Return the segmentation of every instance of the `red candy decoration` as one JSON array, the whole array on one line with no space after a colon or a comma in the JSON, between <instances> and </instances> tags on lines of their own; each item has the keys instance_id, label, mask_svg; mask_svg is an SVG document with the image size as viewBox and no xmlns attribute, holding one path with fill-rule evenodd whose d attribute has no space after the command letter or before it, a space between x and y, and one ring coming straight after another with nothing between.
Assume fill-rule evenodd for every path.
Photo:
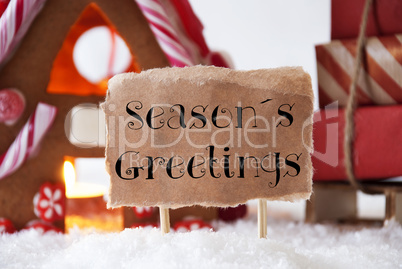
<instances>
[{"instance_id":1,"label":"red candy decoration","mask_svg":"<svg viewBox=\"0 0 402 269\"><path fill-rule=\"evenodd\" d=\"M150 218L153 214L154 208L152 207L133 207L133 210L136 216L141 219L146 218Z\"/></svg>"},{"instance_id":2,"label":"red candy decoration","mask_svg":"<svg viewBox=\"0 0 402 269\"><path fill-rule=\"evenodd\" d=\"M64 219L65 211L65 190L63 184L52 184L47 182L42 185L39 192L35 196L33 201L34 205L34 211L37 216L41 219L47 222L51 222Z\"/></svg>"},{"instance_id":3,"label":"red candy decoration","mask_svg":"<svg viewBox=\"0 0 402 269\"><path fill-rule=\"evenodd\" d=\"M197 230L206 228L209 229L213 229L213 227L209 224L201 220L185 220L187 221L182 221L178 222L174 225L173 229L178 232L185 232Z\"/></svg>"},{"instance_id":4,"label":"red candy decoration","mask_svg":"<svg viewBox=\"0 0 402 269\"><path fill-rule=\"evenodd\" d=\"M9 234L16 232L16 230L12 222L9 220L5 218L0 218L0 234L11 233Z\"/></svg>"},{"instance_id":5,"label":"red candy decoration","mask_svg":"<svg viewBox=\"0 0 402 269\"><path fill-rule=\"evenodd\" d=\"M24 228L23 230L35 229L37 231L42 234L49 232L63 233L63 231L49 223L45 222L41 220L35 220L28 222L28 223Z\"/></svg>"},{"instance_id":6,"label":"red candy decoration","mask_svg":"<svg viewBox=\"0 0 402 269\"><path fill-rule=\"evenodd\" d=\"M25 101L21 93L15 89L4 89L0 91L0 123L4 123L8 125L14 124L22 114L24 110L25 106Z\"/></svg>"}]
</instances>

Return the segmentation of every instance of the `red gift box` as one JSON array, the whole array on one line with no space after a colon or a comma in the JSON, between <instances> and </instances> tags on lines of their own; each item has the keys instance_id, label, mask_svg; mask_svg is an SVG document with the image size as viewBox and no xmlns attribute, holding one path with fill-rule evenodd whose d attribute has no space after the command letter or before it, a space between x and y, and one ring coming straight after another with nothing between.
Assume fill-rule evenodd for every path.
<instances>
[{"instance_id":1,"label":"red gift box","mask_svg":"<svg viewBox=\"0 0 402 269\"><path fill-rule=\"evenodd\" d=\"M402 103L402 34L384 37L374 37L368 38L364 49L363 60L363 67L360 72L357 82L358 103L365 105L390 105ZM357 44L356 38L347 40L338 40L322 45L316 45L317 69L320 107L322 108L335 101L338 101L340 106L346 106L349 91L355 67L356 50Z\"/></svg>"},{"instance_id":2,"label":"red gift box","mask_svg":"<svg viewBox=\"0 0 402 269\"><path fill-rule=\"evenodd\" d=\"M363 10L365 4L365 0L332 0L331 9L331 39L357 38L359 32ZM368 36L392 35L393 34L402 33L402 0L379 0L374 1L369 13L366 32L367 37Z\"/></svg>"},{"instance_id":3,"label":"red gift box","mask_svg":"<svg viewBox=\"0 0 402 269\"><path fill-rule=\"evenodd\" d=\"M368 180L383 179L402 175L402 105L394 106L382 106L362 107L357 109L355 115L354 165L354 170L356 178L360 180ZM317 181L344 180L347 178L344 164L344 155L343 146L345 121L344 116L344 109L328 109L319 111L314 114L314 126L313 130L314 146L314 151L312 158L314 172L313 179Z\"/></svg>"}]
</instances>

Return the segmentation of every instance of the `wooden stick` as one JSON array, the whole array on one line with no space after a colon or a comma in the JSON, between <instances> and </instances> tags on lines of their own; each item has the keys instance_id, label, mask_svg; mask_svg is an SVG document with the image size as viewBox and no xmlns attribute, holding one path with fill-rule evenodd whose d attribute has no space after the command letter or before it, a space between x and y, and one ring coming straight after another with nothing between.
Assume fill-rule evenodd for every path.
<instances>
[{"instance_id":1,"label":"wooden stick","mask_svg":"<svg viewBox=\"0 0 402 269\"><path fill-rule=\"evenodd\" d=\"M395 218L396 212L396 192L391 190L385 192L386 200L386 205L385 220L388 221L393 220L391 219Z\"/></svg>"},{"instance_id":2,"label":"wooden stick","mask_svg":"<svg viewBox=\"0 0 402 269\"><path fill-rule=\"evenodd\" d=\"M258 202L258 234L259 238L266 238L267 236L267 201L263 199L259 199Z\"/></svg>"},{"instance_id":3,"label":"wooden stick","mask_svg":"<svg viewBox=\"0 0 402 269\"><path fill-rule=\"evenodd\" d=\"M170 232L170 223L169 212L169 208L164 207L160 206L162 207L159 207L160 215L160 223L161 231L163 235Z\"/></svg>"}]
</instances>

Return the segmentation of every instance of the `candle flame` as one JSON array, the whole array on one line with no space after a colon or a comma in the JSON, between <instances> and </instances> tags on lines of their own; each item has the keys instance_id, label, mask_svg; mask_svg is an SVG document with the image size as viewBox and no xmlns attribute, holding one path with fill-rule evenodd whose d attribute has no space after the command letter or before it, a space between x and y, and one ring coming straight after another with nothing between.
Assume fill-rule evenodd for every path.
<instances>
[{"instance_id":1,"label":"candle flame","mask_svg":"<svg viewBox=\"0 0 402 269\"><path fill-rule=\"evenodd\" d=\"M66 187L66 191L69 192L72 190L74 185L75 185L76 179L75 169L74 166L71 161L65 161L64 164L64 178Z\"/></svg>"}]
</instances>

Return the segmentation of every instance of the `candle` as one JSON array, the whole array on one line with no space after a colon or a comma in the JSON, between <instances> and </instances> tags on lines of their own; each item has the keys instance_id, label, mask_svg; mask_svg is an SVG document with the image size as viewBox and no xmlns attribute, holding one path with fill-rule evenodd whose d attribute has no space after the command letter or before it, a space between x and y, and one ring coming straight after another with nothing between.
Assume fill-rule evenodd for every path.
<instances>
[{"instance_id":1,"label":"candle","mask_svg":"<svg viewBox=\"0 0 402 269\"><path fill-rule=\"evenodd\" d=\"M92 183L76 182L76 178L74 166L71 161L65 161L64 166L64 175L66 187L66 204L65 227L66 231L76 226L81 229L93 229L106 232L121 231L123 228L123 218L122 209L107 210L106 206L106 202L104 199L104 195L106 191L106 187Z\"/></svg>"}]
</instances>

